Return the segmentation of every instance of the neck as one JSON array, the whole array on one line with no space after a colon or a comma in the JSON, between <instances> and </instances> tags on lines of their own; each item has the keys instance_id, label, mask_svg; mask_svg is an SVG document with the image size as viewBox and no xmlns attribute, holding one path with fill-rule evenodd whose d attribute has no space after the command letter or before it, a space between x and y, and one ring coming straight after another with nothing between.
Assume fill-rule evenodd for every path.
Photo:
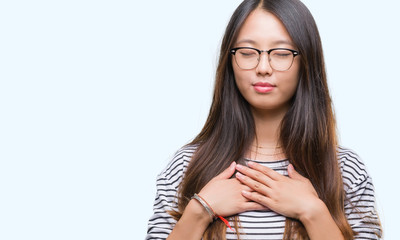
<instances>
[{"instance_id":1,"label":"neck","mask_svg":"<svg viewBox=\"0 0 400 240\"><path fill-rule=\"evenodd\" d=\"M281 122L287 111L287 108L273 110L268 110L252 109L252 112L255 123L256 137L253 142L253 145L264 147L276 147L280 145L279 141L280 127Z\"/></svg>"}]
</instances>

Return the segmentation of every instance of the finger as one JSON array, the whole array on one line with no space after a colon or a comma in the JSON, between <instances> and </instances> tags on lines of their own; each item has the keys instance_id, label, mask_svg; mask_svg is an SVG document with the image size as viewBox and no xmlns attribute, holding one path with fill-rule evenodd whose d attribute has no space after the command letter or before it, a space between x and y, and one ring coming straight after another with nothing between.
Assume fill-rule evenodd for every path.
<instances>
[{"instance_id":1,"label":"finger","mask_svg":"<svg viewBox=\"0 0 400 240\"><path fill-rule=\"evenodd\" d=\"M287 172L288 170L288 174L290 178L300 180L304 180L305 178L295 170L292 164L289 164L288 167Z\"/></svg>"},{"instance_id":2,"label":"finger","mask_svg":"<svg viewBox=\"0 0 400 240\"><path fill-rule=\"evenodd\" d=\"M241 190L246 191L253 191L250 187L241 183L243 187L242 188Z\"/></svg>"},{"instance_id":3,"label":"finger","mask_svg":"<svg viewBox=\"0 0 400 240\"><path fill-rule=\"evenodd\" d=\"M263 210L269 210L269 208L256 202L252 201L251 202L247 202L244 204L244 208L246 208L242 210L246 211Z\"/></svg>"},{"instance_id":4,"label":"finger","mask_svg":"<svg viewBox=\"0 0 400 240\"><path fill-rule=\"evenodd\" d=\"M246 198L252 200L252 201L268 208L271 209L272 201L271 199L266 196L263 195L257 192L254 192L242 191L242 195Z\"/></svg>"},{"instance_id":5,"label":"finger","mask_svg":"<svg viewBox=\"0 0 400 240\"><path fill-rule=\"evenodd\" d=\"M253 190L262 194L268 196L270 192L270 188L267 186L253 179L238 172L236 174L237 179L241 182L249 187Z\"/></svg>"},{"instance_id":6,"label":"finger","mask_svg":"<svg viewBox=\"0 0 400 240\"><path fill-rule=\"evenodd\" d=\"M236 165L236 162L232 162L230 166L214 178L217 179L228 179L234 174Z\"/></svg>"},{"instance_id":7,"label":"finger","mask_svg":"<svg viewBox=\"0 0 400 240\"><path fill-rule=\"evenodd\" d=\"M274 180L278 180L283 176L272 169L262 165L255 162L249 161L248 166L252 169L259 171L268 176L272 179Z\"/></svg>"},{"instance_id":8,"label":"finger","mask_svg":"<svg viewBox=\"0 0 400 240\"><path fill-rule=\"evenodd\" d=\"M244 175L253 179L267 186L272 187L271 184L273 180L268 176L261 172L257 170L246 167L239 164L236 167L236 169Z\"/></svg>"},{"instance_id":9,"label":"finger","mask_svg":"<svg viewBox=\"0 0 400 240\"><path fill-rule=\"evenodd\" d=\"M240 191L244 190L245 191L254 191L251 188L244 184L235 177L236 178L229 179L229 181L234 181L235 184L237 184Z\"/></svg>"}]
</instances>

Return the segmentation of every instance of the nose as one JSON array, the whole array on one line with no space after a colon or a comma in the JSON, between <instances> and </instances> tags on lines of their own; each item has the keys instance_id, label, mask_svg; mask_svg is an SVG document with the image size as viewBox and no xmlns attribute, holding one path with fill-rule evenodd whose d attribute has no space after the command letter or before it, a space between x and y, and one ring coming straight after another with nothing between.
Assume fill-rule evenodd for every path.
<instances>
[{"instance_id":1,"label":"nose","mask_svg":"<svg viewBox=\"0 0 400 240\"><path fill-rule=\"evenodd\" d=\"M266 53L262 54L260 54L260 59L258 65L256 69L257 74L264 75L269 75L271 74L273 69L272 68L270 65L269 59L269 55Z\"/></svg>"}]
</instances>

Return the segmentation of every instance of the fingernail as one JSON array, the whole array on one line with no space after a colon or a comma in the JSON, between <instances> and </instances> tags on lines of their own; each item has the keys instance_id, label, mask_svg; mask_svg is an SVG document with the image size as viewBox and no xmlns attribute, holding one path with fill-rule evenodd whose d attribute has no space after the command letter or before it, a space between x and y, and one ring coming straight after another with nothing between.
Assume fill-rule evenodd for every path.
<instances>
[{"instance_id":1,"label":"fingernail","mask_svg":"<svg viewBox=\"0 0 400 240\"><path fill-rule=\"evenodd\" d=\"M233 168L235 164L235 162L232 162L230 166L230 168Z\"/></svg>"},{"instance_id":2,"label":"fingernail","mask_svg":"<svg viewBox=\"0 0 400 240\"><path fill-rule=\"evenodd\" d=\"M239 164L238 165L237 163L236 168L239 170L243 169L243 166Z\"/></svg>"},{"instance_id":3,"label":"fingernail","mask_svg":"<svg viewBox=\"0 0 400 240\"><path fill-rule=\"evenodd\" d=\"M294 168L292 164L289 164L288 166L288 170L294 170Z\"/></svg>"},{"instance_id":4,"label":"fingernail","mask_svg":"<svg viewBox=\"0 0 400 240\"><path fill-rule=\"evenodd\" d=\"M250 194L250 192L243 190L242 189L242 194L246 196L249 196Z\"/></svg>"},{"instance_id":5,"label":"fingernail","mask_svg":"<svg viewBox=\"0 0 400 240\"><path fill-rule=\"evenodd\" d=\"M255 163L251 161L249 161L248 163L248 167L249 166L251 167L255 165Z\"/></svg>"},{"instance_id":6,"label":"fingernail","mask_svg":"<svg viewBox=\"0 0 400 240\"><path fill-rule=\"evenodd\" d=\"M236 175L237 178L243 178L243 175L241 173L237 172Z\"/></svg>"}]
</instances>

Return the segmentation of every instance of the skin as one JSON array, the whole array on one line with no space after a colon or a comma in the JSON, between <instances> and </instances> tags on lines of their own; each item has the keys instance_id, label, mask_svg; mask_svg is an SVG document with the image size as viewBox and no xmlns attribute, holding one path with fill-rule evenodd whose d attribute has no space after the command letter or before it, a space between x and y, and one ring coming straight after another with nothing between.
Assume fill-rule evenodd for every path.
<instances>
[{"instance_id":1,"label":"skin","mask_svg":"<svg viewBox=\"0 0 400 240\"><path fill-rule=\"evenodd\" d=\"M272 69L269 63L267 53L262 53L258 65L255 69L245 70L240 69L232 57L232 63L236 84L243 97L248 101L252 108L253 112L257 112L257 114L265 115L265 113L273 114L280 120L287 111L289 106L289 101L295 93L298 84L299 60L299 56L294 58L294 61L290 69L286 71L276 71ZM234 47L253 47L258 49L267 50L274 48L287 48L297 50L282 23L273 15L262 10L255 10L247 19L241 29ZM263 93L257 93L252 85L258 82L267 82L275 86L273 92Z\"/></svg>"},{"instance_id":2,"label":"skin","mask_svg":"<svg viewBox=\"0 0 400 240\"><path fill-rule=\"evenodd\" d=\"M242 190L243 196L287 217L298 219L303 223L311 239L343 239L341 232L332 218L326 206L319 198L310 181L295 171L292 165L289 165L288 170L289 177L281 175L269 168L253 162L249 162L249 167L237 165L236 169L240 172L235 175L239 181L253 190L251 191ZM267 55L263 54L257 67L251 70L242 70L233 62L233 66L236 82L240 92L252 107L252 111L256 126L257 144L263 146L278 146L279 124L289 107L290 101L297 89L300 57L296 57L290 69L286 71L275 71L269 64ZM249 16L239 33L236 47L253 47L261 49L268 49L280 47L296 49L285 27L274 15L263 10L258 9ZM269 93L257 93L252 85L259 81L273 84L275 88Z\"/></svg>"},{"instance_id":3,"label":"skin","mask_svg":"<svg viewBox=\"0 0 400 240\"><path fill-rule=\"evenodd\" d=\"M286 71L276 71L270 67L267 53L261 53L260 60L258 65L255 69L247 70L241 69L232 57L232 63L235 79L239 90L243 96L250 104L255 123L257 140L252 144L267 147L274 147L279 145L277 141L279 132L279 126L289 107L289 101L295 93L298 84L300 63L300 56L295 57L291 68ZM239 32L235 47L251 47L264 50L268 50L274 48L287 48L297 50L283 24L273 15L263 10L258 9L251 13L247 19ZM275 86L271 92L265 93L255 92L254 84L258 82L267 82ZM257 160L272 160L266 156L257 155ZM249 152L246 154L248 158L252 159L256 157ZM284 154L281 158L285 158Z\"/></svg>"},{"instance_id":4,"label":"skin","mask_svg":"<svg viewBox=\"0 0 400 240\"><path fill-rule=\"evenodd\" d=\"M218 215L228 216L251 210L261 210L270 209L287 217L298 219L303 223L311 239L337 240L343 238L342 234L332 218L326 206L319 198L310 181L295 171L292 165L289 165L288 170L289 177L284 176L264 166L250 161L248 167L232 163L230 167L206 184L199 193L211 206ZM275 71L270 67L267 54L263 52L258 66L254 69L248 70L243 70L238 67L235 62L232 62L236 83L241 93L251 106L253 116L255 121L257 142L259 146L278 146L279 125L289 106L289 101L295 93L298 82L299 62L299 57L296 57L291 68L283 72ZM279 47L296 49L290 37L282 23L273 15L261 9L256 9L246 20L239 33L235 47L253 47L264 50ZM168 239L201 239L204 232L212 220L200 203L192 199L187 206L181 218L175 226ZM254 90L253 84L258 81L269 82L275 86L272 92L265 93L259 93ZM237 169L236 178L230 178Z\"/></svg>"},{"instance_id":5,"label":"skin","mask_svg":"<svg viewBox=\"0 0 400 240\"><path fill-rule=\"evenodd\" d=\"M235 175L241 182L254 190L254 192L241 191L244 197L259 203L282 215L300 220L305 227L311 240L324 239L330 239L335 240L340 239L344 239L340 230L332 218L324 202L319 199L317 194L310 181L296 172L290 163L288 170L289 177L283 176L269 168L263 166L254 162L249 162L249 167L238 165L236 167L240 172Z\"/></svg>"},{"instance_id":6,"label":"skin","mask_svg":"<svg viewBox=\"0 0 400 240\"><path fill-rule=\"evenodd\" d=\"M236 169L236 163L232 162L231 166L211 180L199 193L212 207L217 214L223 216L230 216L242 212L253 210L266 210L266 207L247 198L242 193L242 191L251 192L251 188L241 183L238 179L230 178L234 173ZM201 204L194 199L192 199L185 209L182 216L167 239L180 239L185 240L193 239L200 240L207 227L213 220L206 211ZM221 189L224 189L223 194L221 194Z\"/></svg>"}]
</instances>

